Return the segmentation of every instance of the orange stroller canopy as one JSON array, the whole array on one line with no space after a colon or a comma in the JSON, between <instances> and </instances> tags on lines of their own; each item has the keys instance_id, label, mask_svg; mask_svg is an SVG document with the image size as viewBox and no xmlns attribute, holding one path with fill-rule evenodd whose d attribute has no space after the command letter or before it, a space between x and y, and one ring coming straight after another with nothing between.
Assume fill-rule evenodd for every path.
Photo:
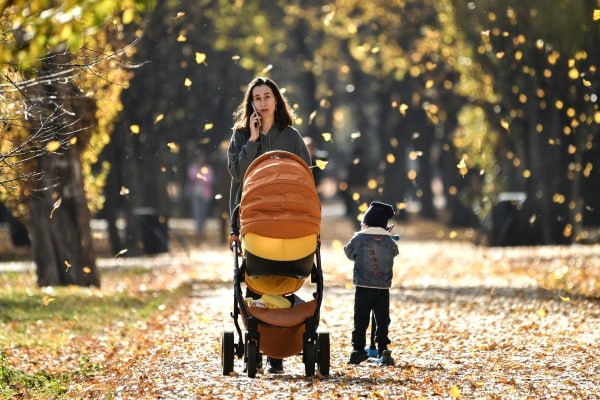
<instances>
[{"instance_id":1,"label":"orange stroller canopy","mask_svg":"<svg viewBox=\"0 0 600 400\"><path fill-rule=\"evenodd\" d=\"M255 292L261 294L284 294L291 293L299 289L312 269L313 257L317 247L321 220L320 200L317 194L312 173L303 159L292 153L284 151L273 151L261 155L252 162L245 174L240 209L240 231L243 239L247 270L246 283Z\"/></svg>"},{"instance_id":2,"label":"orange stroller canopy","mask_svg":"<svg viewBox=\"0 0 600 400\"><path fill-rule=\"evenodd\" d=\"M251 163L245 174L240 209L240 226L242 236L248 233L252 233L265 237L284 239L290 239L319 234L321 219L320 201L315 187L313 175L305 161L295 154L285 151L271 151L260 156Z\"/></svg>"}]
</instances>

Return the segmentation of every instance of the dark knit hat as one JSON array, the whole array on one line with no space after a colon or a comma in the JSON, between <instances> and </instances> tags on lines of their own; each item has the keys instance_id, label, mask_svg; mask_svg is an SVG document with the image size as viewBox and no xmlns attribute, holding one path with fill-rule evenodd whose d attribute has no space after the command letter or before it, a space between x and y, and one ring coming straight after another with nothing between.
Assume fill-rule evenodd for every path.
<instances>
[{"instance_id":1,"label":"dark knit hat","mask_svg":"<svg viewBox=\"0 0 600 400\"><path fill-rule=\"evenodd\" d=\"M376 227L387 228L388 222L389 219L394 216L395 212L393 207L390 204L374 201L369 204L369 207L363 216L362 223L372 227Z\"/></svg>"}]
</instances>

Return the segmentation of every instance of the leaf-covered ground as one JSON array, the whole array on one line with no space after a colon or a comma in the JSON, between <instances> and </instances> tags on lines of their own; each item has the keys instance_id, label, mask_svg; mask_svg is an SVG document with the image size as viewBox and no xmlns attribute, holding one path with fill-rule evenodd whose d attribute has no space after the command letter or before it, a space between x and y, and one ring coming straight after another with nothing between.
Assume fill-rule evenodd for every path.
<instances>
[{"instance_id":1,"label":"leaf-covered ground","mask_svg":"<svg viewBox=\"0 0 600 400\"><path fill-rule=\"evenodd\" d=\"M383 368L366 362L356 367L348 365L352 324L353 290L351 286L351 264L345 259L341 246L352 228L341 224L324 236L322 253L326 287L319 331L331 334L331 376L306 379L300 356L284 360L285 373L277 376L261 370L254 379L244 376L242 360L236 360L233 376L222 376L220 362L220 336L223 331L235 331L230 314L234 302L231 281L232 257L228 250L214 245L193 249L179 259L171 257L170 261L180 267L165 269L163 280L189 278L193 285L192 295L152 323L142 326L134 337L122 338L130 343L129 352L110 359L107 369L92 377L72 384L68 398L162 399L203 398L246 399L330 398L517 399L600 399L600 303L596 295L583 296L552 288L578 289L579 293L596 293L600 266L600 246L493 249L478 247L468 242L445 239L456 235L432 230L419 240L413 240L409 226L401 228L400 254L395 265L395 285L391 292L391 347L397 365ZM314 287L308 283L301 291L301 296L309 296Z\"/></svg>"}]
</instances>

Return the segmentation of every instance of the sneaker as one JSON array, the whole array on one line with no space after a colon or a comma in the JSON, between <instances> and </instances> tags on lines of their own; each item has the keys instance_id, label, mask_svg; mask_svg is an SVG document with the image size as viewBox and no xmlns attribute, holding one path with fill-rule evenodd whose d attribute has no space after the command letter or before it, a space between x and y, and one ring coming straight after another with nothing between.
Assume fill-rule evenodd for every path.
<instances>
[{"instance_id":1,"label":"sneaker","mask_svg":"<svg viewBox=\"0 0 600 400\"><path fill-rule=\"evenodd\" d=\"M354 364L356 365L368 359L367 351L363 350L354 350L351 354L348 364Z\"/></svg>"},{"instance_id":2,"label":"sneaker","mask_svg":"<svg viewBox=\"0 0 600 400\"><path fill-rule=\"evenodd\" d=\"M283 373L283 364L282 359L278 359L268 358L267 360L268 366L269 364L268 372L276 374Z\"/></svg>"},{"instance_id":3,"label":"sneaker","mask_svg":"<svg viewBox=\"0 0 600 400\"><path fill-rule=\"evenodd\" d=\"M383 365L388 366L392 366L396 363L395 362L391 355L391 351L389 350L383 350L382 354L380 358L380 364Z\"/></svg>"},{"instance_id":4,"label":"sneaker","mask_svg":"<svg viewBox=\"0 0 600 400\"><path fill-rule=\"evenodd\" d=\"M369 358L379 358L379 355L377 349L374 347L368 347L364 349L366 351Z\"/></svg>"}]
</instances>

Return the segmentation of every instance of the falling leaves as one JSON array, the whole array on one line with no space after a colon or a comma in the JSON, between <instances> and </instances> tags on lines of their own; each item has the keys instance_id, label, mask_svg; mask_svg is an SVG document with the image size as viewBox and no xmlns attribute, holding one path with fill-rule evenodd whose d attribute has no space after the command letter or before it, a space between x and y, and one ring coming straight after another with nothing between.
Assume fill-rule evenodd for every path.
<instances>
[{"instance_id":1,"label":"falling leaves","mask_svg":"<svg viewBox=\"0 0 600 400\"><path fill-rule=\"evenodd\" d=\"M180 147L178 143L174 142L170 142L168 143L167 144L168 149L169 147L170 152L174 154L178 154L180 150Z\"/></svg>"},{"instance_id":2,"label":"falling leaves","mask_svg":"<svg viewBox=\"0 0 600 400\"><path fill-rule=\"evenodd\" d=\"M46 149L51 152L56 152L61 146L60 142L55 140L51 140L53 141L49 141L46 145Z\"/></svg>"},{"instance_id":3,"label":"falling leaves","mask_svg":"<svg viewBox=\"0 0 600 400\"><path fill-rule=\"evenodd\" d=\"M128 251L128 249L123 249L121 250L113 256L116 258L121 256L122 255L126 254Z\"/></svg>"},{"instance_id":4,"label":"falling leaves","mask_svg":"<svg viewBox=\"0 0 600 400\"><path fill-rule=\"evenodd\" d=\"M141 128L140 130L140 126L136 124L131 124L129 128L131 133L135 134L136 135L140 134Z\"/></svg>"},{"instance_id":5,"label":"falling leaves","mask_svg":"<svg viewBox=\"0 0 600 400\"><path fill-rule=\"evenodd\" d=\"M42 300L42 304L45 306L47 306L56 300L54 299L56 298L49 296L44 296Z\"/></svg>"},{"instance_id":6,"label":"falling leaves","mask_svg":"<svg viewBox=\"0 0 600 400\"><path fill-rule=\"evenodd\" d=\"M61 206L62 202L62 197L59 197L53 204L53 206L49 216L50 219L52 219L55 212Z\"/></svg>"},{"instance_id":7,"label":"falling leaves","mask_svg":"<svg viewBox=\"0 0 600 400\"><path fill-rule=\"evenodd\" d=\"M200 52L196 52L195 55L195 62L198 64L202 64L206 62L207 56L205 53Z\"/></svg>"},{"instance_id":8,"label":"falling leaves","mask_svg":"<svg viewBox=\"0 0 600 400\"><path fill-rule=\"evenodd\" d=\"M324 160L317 159L315 162L316 167L320 169L320 170L324 170L328 163L328 161L324 161Z\"/></svg>"},{"instance_id":9,"label":"falling leaves","mask_svg":"<svg viewBox=\"0 0 600 400\"><path fill-rule=\"evenodd\" d=\"M458 169L460 174L464 177L468 172L468 167L466 163L466 158L464 155L456 166Z\"/></svg>"}]
</instances>

